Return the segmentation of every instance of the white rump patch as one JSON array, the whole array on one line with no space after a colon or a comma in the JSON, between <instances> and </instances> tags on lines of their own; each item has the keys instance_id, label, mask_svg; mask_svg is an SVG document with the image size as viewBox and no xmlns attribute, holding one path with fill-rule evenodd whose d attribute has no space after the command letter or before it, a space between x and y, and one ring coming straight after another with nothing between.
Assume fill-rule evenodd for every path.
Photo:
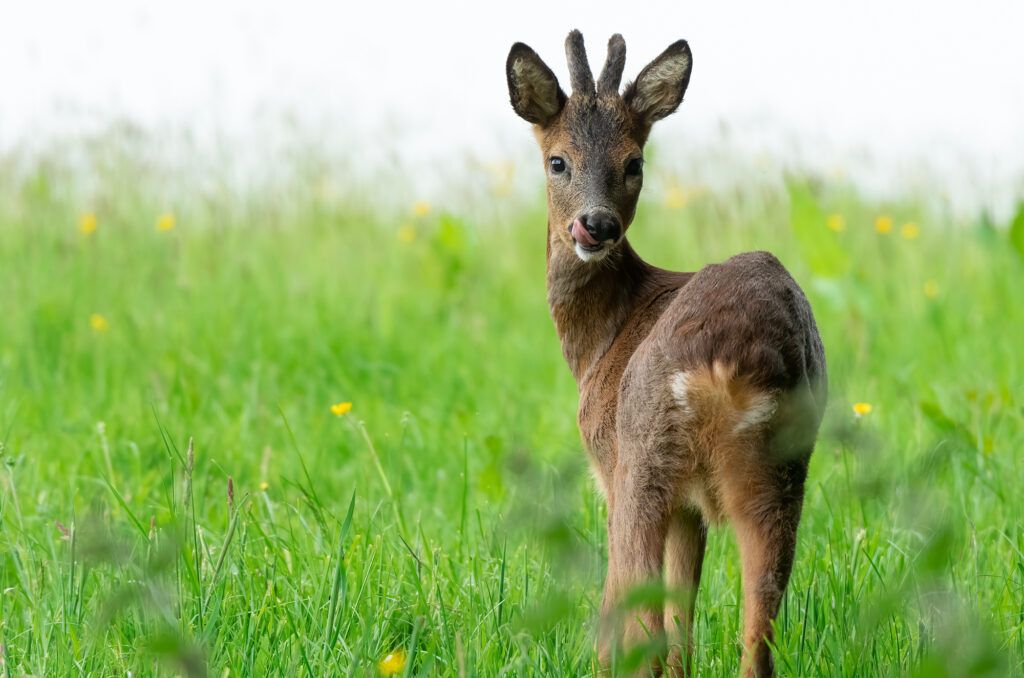
<instances>
[{"instance_id":1,"label":"white rump patch","mask_svg":"<svg viewBox=\"0 0 1024 678\"><path fill-rule=\"evenodd\" d=\"M762 425L771 420L777 410L777 403L772 393L765 392L752 397L748 407L742 410L734 409L735 423L732 433L739 433ZM693 379L694 373L680 370L669 377L669 387L679 409L686 418L693 417L696 413L693 398ZM719 389L721 400L716 400L714 407L731 408L727 387L732 371L725 365L716 361L712 368L713 389ZM696 386L702 388L707 386L702 378Z\"/></svg>"},{"instance_id":2,"label":"white rump patch","mask_svg":"<svg viewBox=\"0 0 1024 678\"><path fill-rule=\"evenodd\" d=\"M734 429L734 433L739 433L745 430L756 427L768 422L775 413L777 406L776 400L768 393L763 393L753 399L749 409L741 413L738 421Z\"/></svg>"},{"instance_id":3,"label":"white rump patch","mask_svg":"<svg viewBox=\"0 0 1024 678\"><path fill-rule=\"evenodd\" d=\"M677 404L685 416L692 416L694 412L689 400L690 380L691 376L688 372L680 371L672 375L669 380L669 385Z\"/></svg>"}]
</instances>

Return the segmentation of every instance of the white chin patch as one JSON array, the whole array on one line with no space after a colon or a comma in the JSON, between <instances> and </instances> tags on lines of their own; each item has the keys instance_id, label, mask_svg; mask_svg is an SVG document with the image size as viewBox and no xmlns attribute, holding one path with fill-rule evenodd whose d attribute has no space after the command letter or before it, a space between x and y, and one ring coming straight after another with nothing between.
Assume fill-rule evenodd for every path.
<instances>
[{"instance_id":1,"label":"white chin patch","mask_svg":"<svg viewBox=\"0 0 1024 678\"><path fill-rule=\"evenodd\" d=\"M585 249L578 243L575 243L574 249L577 255L582 261L589 262L594 262L602 259L606 256L609 249L606 245L602 246L600 250L593 251Z\"/></svg>"}]
</instances>

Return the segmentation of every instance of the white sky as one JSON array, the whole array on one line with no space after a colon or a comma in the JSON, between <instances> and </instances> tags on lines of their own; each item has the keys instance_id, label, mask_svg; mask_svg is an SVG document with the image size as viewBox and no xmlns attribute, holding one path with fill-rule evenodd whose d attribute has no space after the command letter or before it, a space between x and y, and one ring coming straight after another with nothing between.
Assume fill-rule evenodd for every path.
<instances>
[{"instance_id":1,"label":"white sky","mask_svg":"<svg viewBox=\"0 0 1024 678\"><path fill-rule=\"evenodd\" d=\"M945 191L965 180L985 196L1022 190L1024 181L1024 3L1018 0L814 2L592 2L526 0L509 4L477 2L318 2L97 0L74 2L0 0L0 150L68 130L92 130L113 117L126 117L149 127L168 124L206 134L243 137L270 114L286 110L340 147L339 154L389 148L411 162L435 166L456 162L453 150L488 158L532 152L530 134L508 105L503 62L513 41L526 41L545 58L568 88L562 43L569 28L582 29L597 71L610 33L621 32L627 41L626 80L676 38L687 38L695 55L692 81L681 111L661 124L654 136L678 154L721 135L728 126L740 151L796 154L823 167L852 163L867 154L883 167L886 181L901 181L900 170L922 160L937 171Z\"/></svg>"}]
</instances>

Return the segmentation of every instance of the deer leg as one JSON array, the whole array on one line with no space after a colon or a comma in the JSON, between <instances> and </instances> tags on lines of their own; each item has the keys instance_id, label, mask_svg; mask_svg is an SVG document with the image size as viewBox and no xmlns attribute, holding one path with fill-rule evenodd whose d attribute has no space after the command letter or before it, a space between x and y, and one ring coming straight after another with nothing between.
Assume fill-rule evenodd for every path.
<instances>
[{"instance_id":1,"label":"deer leg","mask_svg":"<svg viewBox=\"0 0 1024 678\"><path fill-rule=\"evenodd\" d=\"M802 505L803 488L801 483L798 491L790 487L783 491L762 494L769 495L748 499L745 510L733 518L742 562L742 583L744 599L744 653L741 673L744 678L768 678L773 675L774 663L768 643L773 642L772 623L776 616L792 570L798 526Z\"/></svg>"},{"instance_id":2,"label":"deer leg","mask_svg":"<svg viewBox=\"0 0 1024 678\"><path fill-rule=\"evenodd\" d=\"M658 603L643 602L635 609L622 609L623 598L633 586L647 582L661 582L669 515L657 487L637 480L636 475L626 471L616 484L614 506L609 508L609 562L602 606L604 630L599 641L599 657L603 665L609 666L613 646L618 646L625 651L651 641L659 643L664 641L663 607ZM659 660L655 665L655 675L660 674L661 665ZM641 675L651 675L645 670Z\"/></svg>"},{"instance_id":3,"label":"deer leg","mask_svg":"<svg viewBox=\"0 0 1024 678\"><path fill-rule=\"evenodd\" d=\"M612 518L613 512L613 504L609 501L607 508L609 516L607 521L608 555L607 569L602 599L596 647L598 655L598 660L601 667L610 668L613 661L613 650L619 634L619 625L616 612L617 598L617 588L616 579L618 571L614 561L616 550L614 546L615 534Z\"/></svg>"},{"instance_id":4,"label":"deer leg","mask_svg":"<svg viewBox=\"0 0 1024 678\"><path fill-rule=\"evenodd\" d=\"M668 526L665 555L665 575L668 592L664 621L670 648L665 675L677 678L693 675L693 627L696 596L700 580L707 538L707 528L699 512L692 509L680 509L672 517Z\"/></svg>"}]
</instances>

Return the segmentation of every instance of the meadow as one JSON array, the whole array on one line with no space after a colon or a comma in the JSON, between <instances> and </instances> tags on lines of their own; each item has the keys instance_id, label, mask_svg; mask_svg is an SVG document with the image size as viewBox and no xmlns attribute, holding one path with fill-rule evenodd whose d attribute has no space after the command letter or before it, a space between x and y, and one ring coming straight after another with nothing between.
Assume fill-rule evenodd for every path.
<instances>
[{"instance_id":1,"label":"meadow","mask_svg":"<svg viewBox=\"0 0 1024 678\"><path fill-rule=\"evenodd\" d=\"M170 190L171 181L146 162L72 165L6 157L0 173L0 676L593 676L593 631L605 569L604 508L588 472L575 424L576 391L547 312L544 284L545 218L540 171L523 195L494 194L431 204L398 198L384 202L313 166L268 191L206 184ZM866 199L842 179L801 176L740 191L713 191L665 176L653 161L630 238L643 257L662 267L691 270L751 248L774 251L802 284L817 314L829 361L830 405L811 467L795 568L777 625L777 670L784 676L1007 676L1024 674L1024 533L1019 500L1024 483L1024 209L1011 224L952 213L938 195L882 203ZM734 676L740 661L741 593L736 543L728 529L712 530L697 606L697 662L700 676Z\"/></svg>"}]
</instances>

